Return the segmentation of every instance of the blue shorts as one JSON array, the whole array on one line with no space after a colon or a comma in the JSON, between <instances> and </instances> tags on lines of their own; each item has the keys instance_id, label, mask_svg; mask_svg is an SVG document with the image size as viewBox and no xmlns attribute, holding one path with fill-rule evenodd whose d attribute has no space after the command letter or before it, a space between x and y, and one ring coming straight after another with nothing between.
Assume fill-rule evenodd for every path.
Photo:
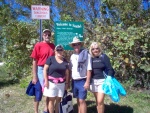
<instances>
[{"instance_id":1,"label":"blue shorts","mask_svg":"<svg viewBox=\"0 0 150 113\"><path fill-rule=\"evenodd\" d=\"M38 66L37 74L39 82L40 82L40 83L43 91L44 87L44 81L43 68L45 67L42 66Z\"/></svg>"},{"instance_id":2,"label":"blue shorts","mask_svg":"<svg viewBox=\"0 0 150 113\"><path fill-rule=\"evenodd\" d=\"M87 91L88 90L84 89L83 85L84 86L86 79L83 79L79 80L72 80L72 87L73 97L76 98L82 99L85 100L87 96Z\"/></svg>"}]
</instances>

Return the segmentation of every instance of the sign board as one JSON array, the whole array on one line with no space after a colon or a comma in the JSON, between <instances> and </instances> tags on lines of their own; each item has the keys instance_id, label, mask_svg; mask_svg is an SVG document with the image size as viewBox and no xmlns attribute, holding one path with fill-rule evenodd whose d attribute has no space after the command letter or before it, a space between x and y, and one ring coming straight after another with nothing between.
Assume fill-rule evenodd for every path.
<instances>
[{"instance_id":1,"label":"sign board","mask_svg":"<svg viewBox=\"0 0 150 113\"><path fill-rule=\"evenodd\" d=\"M31 18L34 19L50 19L50 7L49 6L35 5L31 5Z\"/></svg>"},{"instance_id":2,"label":"sign board","mask_svg":"<svg viewBox=\"0 0 150 113\"><path fill-rule=\"evenodd\" d=\"M65 22L61 21L59 22L55 22L55 36L54 34L55 38L55 45L61 44L62 46L63 44L64 49L67 50L72 50L72 49L69 45L70 41L71 43L73 39L76 35L82 42L83 40L83 22Z\"/></svg>"}]
</instances>

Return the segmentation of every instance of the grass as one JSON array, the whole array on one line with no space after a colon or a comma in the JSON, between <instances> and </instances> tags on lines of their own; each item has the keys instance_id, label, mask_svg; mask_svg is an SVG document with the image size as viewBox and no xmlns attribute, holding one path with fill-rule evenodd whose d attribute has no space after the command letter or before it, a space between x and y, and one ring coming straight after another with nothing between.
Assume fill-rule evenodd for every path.
<instances>
[{"instance_id":1,"label":"grass","mask_svg":"<svg viewBox=\"0 0 150 113\"><path fill-rule=\"evenodd\" d=\"M22 79L20 85L19 83L15 83L14 79L8 76L6 72L0 67L0 109L0 113L32 113L34 112L33 107L33 97L30 97L25 94L27 84L31 79L31 77L28 77L24 79ZM111 101L111 100L107 95L105 98L105 113L150 113L150 93L149 91L139 90L130 90L128 86L129 86L129 83L123 85L127 88L127 96L125 97L121 97L120 101L119 103L115 103ZM87 109L88 112L86 113L97 113L96 108L95 100L93 96L90 92L88 92L87 103L88 108ZM43 102L43 100L40 104L39 111L40 109L40 113L42 113L44 107ZM74 102L74 113L77 113L77 107L75 99Z\"/></svg>"}]
</instances>

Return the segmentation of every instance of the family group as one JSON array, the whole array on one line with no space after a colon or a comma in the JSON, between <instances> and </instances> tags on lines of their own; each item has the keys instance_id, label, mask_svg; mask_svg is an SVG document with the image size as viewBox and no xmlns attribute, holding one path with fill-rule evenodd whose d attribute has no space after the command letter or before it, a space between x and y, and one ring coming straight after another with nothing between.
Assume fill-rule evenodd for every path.
<instances>
[{"instance_id":1,"label":"family group","mask_svg":"<svg viewBox=\"0 0 150 113\"><path fill-rule=\"evenodd\" d=\"M38 113L39 103L41 100L43 95L43 97L45 106L43 112L44 113L59 113L59 104L64 94L65 90L67 90L71 88L73 96L77 101L78 111L75 112L78 113L87 113L87 107L86 103L87 91L91 91L94 95L96 102L97 112L100 113L104 113L104 99L105 95L102 89L102 85L105 79L104 73L104 70L107 70L107 75L109 76L113 76L114 74L113 68L112 68L109 57L105 54L104 54L102 49L99 43L97 42L92 42L89 48L89 49L84 48L84 41L81 41L78 37L74 37L72 41L67 45L70 45L73 49L73 53L71 56L69 61L65 58L64 53L64 47L61 45L56 45L56 46L52 43L50 42L52 35L51 36L51 32L48 28L47 29L43 30L42 38L43 36L43 41L36 43L32 52L31 57L33 59L32 64L33 80L32 78L31 84L34 84L37 89L35 92L34 105L34 109L35 113ZM38 89L41 88L41 90Z\"/></svg>"}]
</instances>

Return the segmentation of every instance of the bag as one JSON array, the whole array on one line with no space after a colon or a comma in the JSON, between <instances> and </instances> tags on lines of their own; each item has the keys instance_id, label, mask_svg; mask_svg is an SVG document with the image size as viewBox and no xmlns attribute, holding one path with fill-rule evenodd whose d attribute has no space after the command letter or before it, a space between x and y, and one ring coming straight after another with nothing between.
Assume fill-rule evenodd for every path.
<instances>
[{"instance_id":1,"label":"bag","mask_svg":"<svg viewBox=\"0 0 150 113\"><path fill-rule=\"evenodd\" d=\"M67 91L65 90L62 100L59 105L59 113L73 113L73 108L72 99L72 95L67 93Z\"/></svg>"},{"instance_id":2,"label":"bag","mask_svg":"<svg viewBox=\"0 0 150 113\"><path fill-rule=\"evenodd\" d=\"M119 98L120 94L122 96L126 96L126 92L124 88L122 86L114 77L108 76L107 76L103 84L102 85L102 90L103 90L105 94L109 95L112 100L112 101L117 102L121 101L120 100L120 96Z\"/></svg>"},{"instance_id":3,"label":"bag","mask_svg":"<svg viewBox=\"0 0 150 113\"><path fill-rule=\"evenodd\" d=\"M118 94L120 94L122 96L126 96L126 92L122 85L116 80L118 79L113 78L113 81L117 90L118 90Z\"/></svg>"}]
</instances>

